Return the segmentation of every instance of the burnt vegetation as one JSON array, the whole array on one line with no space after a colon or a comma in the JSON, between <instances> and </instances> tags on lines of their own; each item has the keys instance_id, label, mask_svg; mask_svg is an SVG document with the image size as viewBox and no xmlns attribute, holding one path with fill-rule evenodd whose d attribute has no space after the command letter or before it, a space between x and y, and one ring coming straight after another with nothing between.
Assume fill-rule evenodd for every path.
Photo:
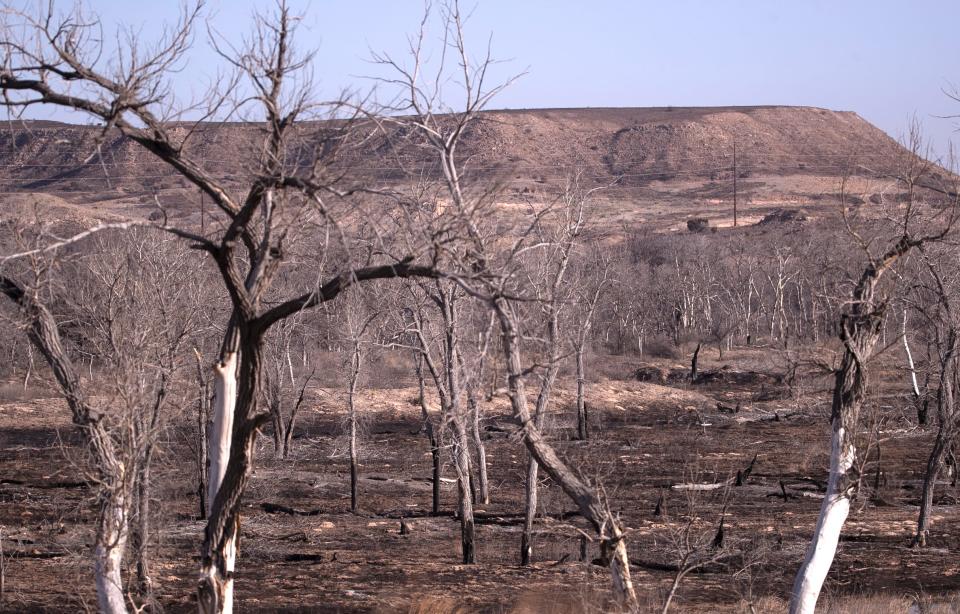
<instances>
[{"instance_id":1,"label":"burnt vegetation","mask_svg":"<svg viewBox=\"0 0 960 614\"><path fill-rule=\"evenodd\" d=\"M298 17L281 1L272 14L256 16L242 45L211 35L224 67L219 80L198 100L177 103L173 84L205 17L198 3L156 40L123 39L113 49L98 35L99 21L83 12L4 13L0 87L11 121L0 136L5 184L0 243L0 609L7 611L410 611L813 611L818 601L838 610L957 607L957 534L958 370L957 184L950 170L926 161L918 133L901 147L874 128L819 109L753 108L487 112L511 78L494 81L495 58L468 46L459 6L452 1L427 12L404 58L375 53L372 63L390 106L345 94L329 100L313 87L310 52L297 46ZM96 126L78 127L21 119L39 106L81 111ZM780 122L780 136L732 150L752 126ZM802 126L809 130L802 153L789 146ZM563 140L549 127L566 123L578 134Z\"/></svg>"}]
</instances>

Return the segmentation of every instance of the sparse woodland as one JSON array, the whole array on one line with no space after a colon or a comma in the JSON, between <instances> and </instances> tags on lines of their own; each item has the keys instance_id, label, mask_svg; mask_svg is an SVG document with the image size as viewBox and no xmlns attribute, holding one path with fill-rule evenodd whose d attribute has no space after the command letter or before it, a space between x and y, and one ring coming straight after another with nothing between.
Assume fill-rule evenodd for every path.
<instances>
[{"instance_id":1,"label":"sparse woodland","mask_svg":"<svg viewBox=\"0 0 960 614\"><path fill-rule=\"evenodd\" d=\"M138 611L678 611L813 612L818 602L842 612L845 599L863 600L865 609L957 607L957 489L960 281L957 275L957 186L950 172L926 162L918 134L882 174L851 166L838 177L824 216L695 232L603 226L594 215L611 187L573 171L552 194L507 200L504 185L477 175L460 146L509 79L494 80L494 56L471 48L456 1L428 9L405 58L373 53L379 97L322 93L295 13L281 1L273 13L254 16L244 41L225 40L208 27L202 3L190 6L161 36L109 41L84 9L4 12L0 88L11 122L44 108L75 109L109 136L120 133L202 196L202 225L184 221L158 196L144 217L80 224L46 215L0 216L1 436L0 611ZM250 122L248 145L229 174L204 164L193 144L208 122ZM199 36L210 36L223 62L219 80L193 101L176 99L177 70ZM352 174L344 159L373 154L388 176ZM850 187L853 176L882 196L872 200Z\"/></svg>"}]
</instances>

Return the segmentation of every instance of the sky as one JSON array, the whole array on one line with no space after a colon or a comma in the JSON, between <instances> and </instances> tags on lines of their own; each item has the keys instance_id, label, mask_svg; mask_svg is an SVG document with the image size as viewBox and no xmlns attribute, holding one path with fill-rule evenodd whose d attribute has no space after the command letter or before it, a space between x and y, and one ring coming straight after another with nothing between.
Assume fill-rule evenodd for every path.
<instances>
[{"instance_id":1,"label":"sky","mask_svg":"<svg viewBox=\"0 0 960 614\"><path fill-rule=\"evenodd\" d=\"M489 105L493 108L761 105L803 105L855 112L899 139L915 117L938 156L946 152L950 139L960 141L960 120L947 117L960 114L960 103L946 94L960 88L960 0L782 0L620 0L468 0L460 6L470 15L465 30L475 52L482 53L490 40L499 78L525 73ZM322 89L332 95L343 88L367 91L379 69L369 62L372 49L403 58L408 36L417 30L424 7L423 0L289 0L292 7L303 15L299 45L317 50L315 74ZM123 23L150 38L162 23L177 19L178 1L91 0L88 5L102 16L108 31ZM270 11L274 0L209 0L205 11L213 27L227 40L237 40L248 31L253 10ZM201 32L177 82L182 91L200 87L215 71L217 60ZM437 31L428 39L436 50Z\"/></svg>"}]
</instances>

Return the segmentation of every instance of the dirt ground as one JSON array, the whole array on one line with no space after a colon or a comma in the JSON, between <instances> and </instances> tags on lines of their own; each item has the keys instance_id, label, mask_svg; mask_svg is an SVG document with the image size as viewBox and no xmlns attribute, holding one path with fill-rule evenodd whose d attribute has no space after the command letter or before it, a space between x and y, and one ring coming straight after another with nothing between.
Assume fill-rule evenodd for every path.
<instances>
[{"instance_id":1,"label":"dirt ground","mask_svg":"<svg viewBox=\"0 0 960 614\"><path fill-rule=\"evenodd\" d=\"M487 403L484 425L491 479L491 505L478 505L478 565L461 565L454 482L444 482L442 516L430 516L430 457L412 387L367 390L362 400L366 419L359 515L349 514L349 474L341 432L344 405L339 392L319 389L298 425L290 460L274 460L271 437L261 437L257 466L246 496L236 586L239 611L327 612L512 613L606 611L611 609L608 572L588 560L598 555L592 543L587 562L579 562L579 528L587 528L560 491L546 480L532 567L518 567L525 457L501 395ZM596 358L595 380L588 389L593 435L589 442L573 441L572 397L565 391L554 404L550 432L565 455L592 481L602 485L627 528L634 580L644 607L659 608L672 580L683 526L692 540L712 541L723 516L723 557L683 579L674 611L781 611L816 518L827 473L829 380L805 368L793 382L783 382L785 353L755 346L723 353L705 350L701 368L719 375L703 384L639 382L632 374L641 364L682 370L686 363L630 357ZM928 549L911 549L921 475L933 430L915 427L901 374L891 368L874 379L880 444L863 470L864 494L854 506L822 598L833 611L904 611L917 600L939 604L940 611L956 611L960 577L957 489L946 480L939 488ZM4 583L0 611L95 611L90 551L95 517L94 491L78 468L84 462L65 407L57 398L34 398L0 403L0 519ZM198 520L194 458L187 426L172 428L158 466L153 576L158 600L166 612L192 611L203 522ZM676 490L675 485L718 483L743 472L757 458L744 485L705 491ZM400 518L406 518L410 532L400 535ZM454 476L448 458L443 475Z\"/></svg>"}]
</instances>

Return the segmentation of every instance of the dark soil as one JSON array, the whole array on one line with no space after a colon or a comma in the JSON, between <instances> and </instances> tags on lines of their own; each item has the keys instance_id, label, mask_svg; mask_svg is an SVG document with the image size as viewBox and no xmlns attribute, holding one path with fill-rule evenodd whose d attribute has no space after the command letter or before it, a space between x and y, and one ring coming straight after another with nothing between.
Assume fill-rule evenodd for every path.
<instances>
[{"instance_id":1,"label":"dark soil","mask_svg":"<svg viewBox=\"0 0 960 614\"><path fill-rule=\"evenodd\" d=\"M290 460L274 460L270 436L261 438L257 465L245 502L236 587L239 611L332 612L574 612L609 609L609 577L605 569L579 560L579 529L587 528L563 493L546 482L532 567L518 567L525 451L512 434L504 398L487 403L486 438L492 485L491 505L478 505L479 564L461 565L454 483L444 483L442 515L430 516L429 451L409 389L368 390L364 399L368 419L360 491L361 513L349 514L349 471L339 434L343 408L337 397L322 396L299 423ZM788 593L817 515L828 464L827 378L801 373L804 396L782 383L781 372L759 369L770 349L743 349L725 353L723 364L702 352L703 373L755 373L750 377L720 376L665 385L635 381L630 368L622 368L623 378L597 381L589 388L594 437L590 442L573 442L571 382L565 381L550 422L556 445L586 476L603 487L627 528L634 578L644 606L658 607L673 577L682 529L691 539L712 541L724 511L724 556L683 580L675 611L745 611L750 600L762 611L777 610ZM95 610L90 553L95 518L94 491L80 469L84 459L61 401L37 399L0 405L0 520L6 583L0 609L11 612ZM871 459L864 471L865 490L850 518L825 590L825 600L864 595L944 595L960 589L957 489L944 482L934 515L929 548L910 549L920 478L933 431L915 427L901 387L903 378L891 371L878 404L883 415L881 465ZM157 466L159 531L153 544L155 596L166 612L192 611L203 522L198 520L194 464L187 428L172 428ZM757 458L743 485L702 492L677 490L675 484L730 482ZM764 386L784 389L774 400L757 400ZM591 543L588 560L599 554ZM401 517L409 530L400 535Z\"/></svg>"}]
</instances>

